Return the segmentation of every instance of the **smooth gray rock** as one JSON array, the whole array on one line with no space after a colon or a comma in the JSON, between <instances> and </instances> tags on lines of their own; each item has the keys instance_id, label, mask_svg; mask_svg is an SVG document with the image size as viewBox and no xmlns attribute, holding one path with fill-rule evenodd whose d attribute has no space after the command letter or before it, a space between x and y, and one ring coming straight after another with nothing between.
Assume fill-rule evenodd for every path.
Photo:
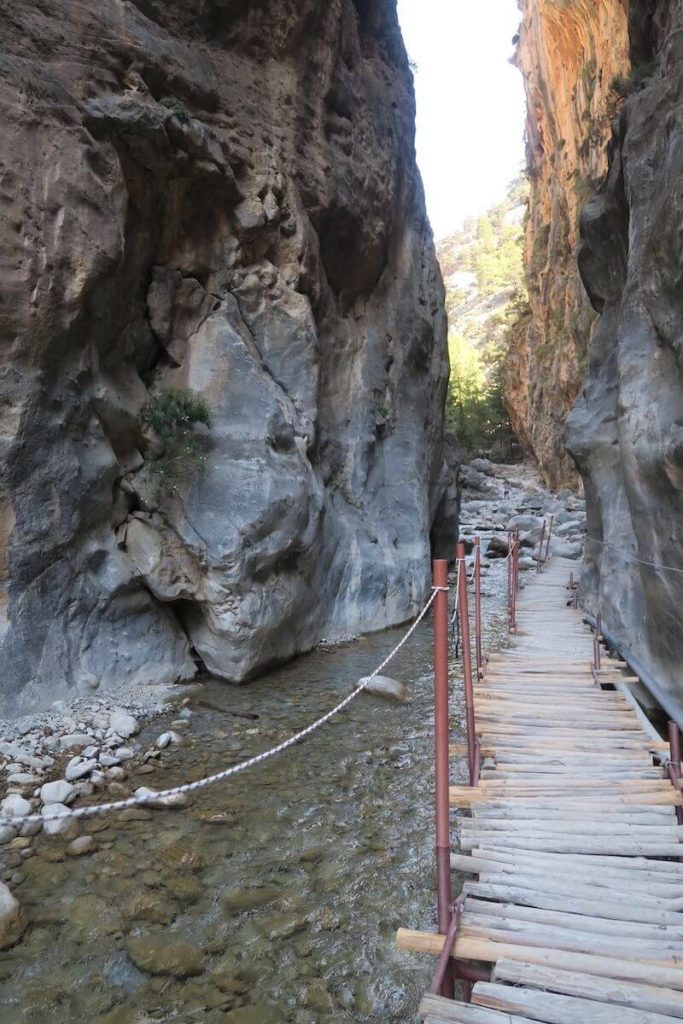
<instances>
[{"instance_id":1,"label":"smooth gray rock","mask_svg":"<svg viewBox=\"0 0 683 1024\"><path fill-rule=\"evenodd\" d=\"M28 918L20 904L5 884L0 881L0 949L4 950L15 944L22 936L28 925Z\"/></svg>"},{"instance_id":2,"label":"smooth gray rock","mask_svg":"<svg viewBox=\"0 0 683 1024\"><path fill-rule=\"evenodd\" d=\"M72 784L65 780L57 780L43 784L40 789L40 798L45 805L57 804L62 805L70 803L74 798L76 794L76 790Z\"/></svg>"},{"instance_id":3,"label":"smooth gray rock","mask_svg":"<svg viewBox=\"0 0 683 1024\"><path fill-rule=\"evenodd\" d=\"M407 685L390 677L379 675L372 678L367 684L364 692L373 695L400 702L406 702L409 698L409 691ZM359 680L359 684L365 682L365 678Z\"/></svg>"},{"instance_id":4,"label":"smooth gray rock","mask_svg":"<svg viewBox=\"0 0 683 1024\"><path fill-rule=\"evenodd\" d=\"M123 739L129 738L136 734L140 730L140 726L137 720L130 714L121 710L115 710L110 717L110 728L119 736Z\"/></svg>"},{"instance_id":5,"label":"smooth gray rock","mask_svg":"<svg viewBox=\"0 0 683 1024\"><path fill-rule=\"evenodd\" d=\"M48 837L58 837L67 840L75 839L80 831L78 819L74 818L67 806L61 803L51 803L46 809L47 816L43 821L43 833Z\"/></svg>"},{"instance_id":6,"label":"smooth gray rock","mask_svg":"<svg viewBox=\"0 0 683 1024\"><path fill-rule=\"evenodd\" d=\"M29 801L17 794L10 794L1 801L0 806L0 812L3 817L22 817L30 814L32 809Z\"/></svg>"},{"instance_id":7,"label":"smooth gray rock","mask_svg":"<svg viewBox=\"0 0 683 1024\"><path fill-rule=\"evenodd\" d=\"M117 0L81 5L77 19L68 0L45 5L15 3L3 29L5 108L26 111L26 81L33 82L30 115L6 119L0 141L1 162L12 168L12 210L0 223L3 332L11 341L0 387L0 563L6 576L0 600L0 673L7 701L34 706L67 694L172 683L195 675L191 644L212 673L237 683L318 643L405 621L418 610L429 591L430 531L451 481L443 463L443 406L448 374L443 290L414 156L414 91L394 4L249 4L121 3ZM186 386L203 394L212 409L213 427L203 436L205 462L178 479L176 494L156 498L143 460L155 447L139 420L151 394Z\"/></svg>"},{"instance_id":8,"label":"smooth gray rock","mask_svg":"<svg viewBox=\"0 0 683 1024\"><path fill-rule=\"evenodd\" d=\"M585 287L600 318L593 333L587 377L568 423L568 443L584 481L587 513L586 561L581 583L582 603L595 612L601 611L604 625L633 651L657 681L683 708L683 631L680 627L683 592L683 574L662 567L683 568L683 445L682 386L683 375L680 204L677 167L683 158L683 111L679 99L683 83L679 2L657 11L656 32L645 4L634 5L629 23L634 47L648 39L655 72L627 100L616 122L609 175L598 195L583 209L579 264Z\"/></svg>"}]
</instances>

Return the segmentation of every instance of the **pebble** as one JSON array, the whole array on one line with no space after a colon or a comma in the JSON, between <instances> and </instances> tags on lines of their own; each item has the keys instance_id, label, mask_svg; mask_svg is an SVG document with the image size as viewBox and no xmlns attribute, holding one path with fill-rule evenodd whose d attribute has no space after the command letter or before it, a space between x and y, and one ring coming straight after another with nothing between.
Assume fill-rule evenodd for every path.
<instances>
[{"instance_id":1,"label":"pebble","mask_svg":"<svg viewBox=\"0 0 683 1024\"><path fill-rule=\"evenodd\" d=\"M77 763L70 762L66 769L65 776L66 780L70 782L76 781L90 774L90 773L96 765L96 760L84 760L78 759Z\"/></svg>"},{"instance_id":2,"label":"pebble","mask_svg":"<svg viewBox=\"0 0 683 1024\"><path fill-rule=\"evenodd\" d=\"M105 778L109 780L122 780L126 778L126 773L124 769L118 766L113 766L107 769L105 773Z\"/></svg>"},{"instance_id":3,"label":"pebble","mask_svg":"<svg viewBox=\"0 0 683 1024\"><path fill-rule=\"evenodd\" d=\"M26 785L35 785L41 781L39 777L33 774L20 772L11 774L8 778L8 783L25 786Z\"/></svg>"},{"instance_id":4,"label":"pebble","mask_svg":"<svg viewBox=\"0 0 683 1024\"><path fill-rule=\"evenodd\" d=\"M133 751L129 747L121 746L116 749L116 756L119 762L132 759L134 755Z\"/></svg>"},{"instance_id":5,"label":"pebble","mask_svg":"<svg viewBox=\"0 0 683 1024\"><path fill-rule=\"evenodd\" d=\"M140 726L137 720L131 715L121 710L117 710L112 713L110 720L110 728L123 738L128 738L134 735L140 730Z\"/></svg>"},{"instance_id":6,"label":"pebble","mask_svg":"<svg viewBox=\"0 0 683 1024\"><path fill-rule=\"evenodd\" d=\"M85 834L78 837L68 844L65 851L66 855L72 857L76 857L91 853L94 849L95 845L93 836Z\"/></svg>"},{"instance_id":7,"label":"pebble","mask_svg":"<svg viewBox=\"0 0 683 1024\"><path fill-rule=\"evenodd\" d=\"M12 826L0 826L0 845L5 845L15 838L17 834L17 829Z\"/></svg>"},{"instance_id":8,"label":"pebble","mask_svg":"<svg viewBox=\"0 0 683 1024\"><path fill-rule=\"evenodd\" d=\"M51 837L61 837L68 840L76 838L78 836L80 829L78 820L73 817L66 805L59 803L54 803L49 805L49 813L58 815L55 817L45 818L43 822L43 830L45 835Z\"/></svg>"},{"instance_id":9,"label":"pebble","mask_svg":"<svg viewBox=\"0 0 683 1024\"><path fill-rule=\"evenodd\" d=\"M4 817L22 817L30 814L32 809L30 802L21 796L16 794L12 794L4 799L0 805L0 811Z\"/></svg>"},{"instance_id":10,"label":"pebble","mask_svg":"<svg viewBox=\"0 0 683 1024\"><path fill-rule=\"evenodd\" d=\"M163 934L151 933L143 933L129 938L127 946L128 955L137 968L153 975L168 975L181 978L202 974L201 954L194 944L182 941L165 932Z\"/></svg>"},{"instance_id":11,"label":"pebble","mask_svg":"<svg viewBox=\"0 0 683 1024\"><path fill-rule=\"evenodd\" d=\"M58 741L60 746L64 749L82 748L90 745L92 738L89 734L83 733L72 733L59 737Z\"/></svg>"},{"instance_id":12,"label":"pebble","mask_svg":"<svg viewBox=\"0 0 683 1024\"><path fill-rule=\"evenodd\" d=\"M40 790L40 798L44 804L58 804L62 805L67 804L75 798L76 794L76 789L71 783L64 780L56 780L56 781L45 783Z\"/></svg>"},{"instance_id":13,"label":"pebble","mask_svg":"<svg viewBox=\"0 0 683 1024\"><path fill-rule=\"evenodd\" d=\"M119 765L120 761L119 757L113 754L109 753L101 752L99 758L100 764L106 768L113 767Z\"/></svg>"},{"instance_id":14,"label":"pebble","mask_svg":"<svg viewBox=\"0 0 683 1024\"><path fill-rule=\"evenodd\" d=\"M160 735L157 739L155 744L158 749L164 749L170 745L172 741L170 732L165 732Z\"/></svg>"},{"instance_id":15,"label":"pebble","mask_svg":"<svg viewBox=\"0 0 683 1024\"><path fill-rule=\"evenodd\" d=\"M39 833L42 829L42 821L33 821L31 822L24 822L21 828L20 833L21 836L31 837Z\"/></svg>"},{"instance_id":16,"label":"pebble","mask_svg":"<svg viewBox=\"0 0 683 1024\"><path fill-rule=\"evenodd\" d=\"M187 807L190 803L190 799L188 794L182 793L175 794L171 796L157 797L157 791L146 787L139 787L135 792L135 796L149 798L151 799L146 799L144 806L147 807L169 809L179 809Z\"/></svg>"}]
</instances>

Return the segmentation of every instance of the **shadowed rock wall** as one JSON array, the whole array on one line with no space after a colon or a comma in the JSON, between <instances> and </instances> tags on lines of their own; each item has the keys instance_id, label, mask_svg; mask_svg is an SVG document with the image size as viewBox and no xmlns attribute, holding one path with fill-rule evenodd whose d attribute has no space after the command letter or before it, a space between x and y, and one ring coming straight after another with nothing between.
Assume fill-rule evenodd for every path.
<instances>
[{"instance_id":1,"label":"shadowed rock wall","mask_svg":"<svg viewBox=\"0 0 683 1024\"><path fill-rule=\"evenodd\" d=\"M414 97L393 0L262 0L258 2L155 0L32 0L19 4L1 0L0 103L4 114L0 140L0 665L3 694L34 703L70 688L166 682L193 676L195 651L211 671L234 682L327 638L383 627L412 616L428 588L430 528L448 481L442 458L442 414L448 370L442 288L414 157ZM170 387L189 387L205 395L213 414L203 470L181 483L179 497L155 500L142 460L150 442L140 428L139 411L151 395Z\"/></svg>"},{"instance_id":2,"label":"shadowed rock wall","mask_svg":"<svg viewBox=\"0 0 683 1024\"><path fill-rule=\"evenodd\" d=\"M681 607L683 603L683 571L666 571L641 563L655 562L683 570L683 292L681 288L683 149L683 2L631 2L629 17L632 62L639 85L626 100L615 126L608 177L598 196L586 206L582 218L580 269L594 308L601 314L592 342L588 375L569 422L569 443L585 482L589 533L602 543L589 542L584 584L586 606L602 610L606 625L629 642L664 686L683 702Z\"/></svg>"}]
</instances>

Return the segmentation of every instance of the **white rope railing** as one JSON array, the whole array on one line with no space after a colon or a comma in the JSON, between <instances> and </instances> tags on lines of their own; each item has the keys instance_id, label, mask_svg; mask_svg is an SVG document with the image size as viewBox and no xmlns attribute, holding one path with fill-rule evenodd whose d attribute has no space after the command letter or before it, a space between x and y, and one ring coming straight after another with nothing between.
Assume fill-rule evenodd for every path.
<instances>
[{"instance_id":1,"label":"white rope railing","mask_svg":"<svg viewBox=\"0 0 683 1024\"><path fill-rule=\"evenodd\" d=\"M377 677L411 637L428 612L439 592L448 592L449 587L433 587L430 597L406 633L382 662L345 698L324 715L283 742L244 761L207 777L161 791L155 791L112 802L90 805L50 814L48 810L24 815L0 817L0 827L10 826L19 828L26 824L58 820L86 818L149 804L158 805L160 801L170 800L174 797L196 791L225 780L289 749L306 738L337 715L367 688L373 678Z\"/></svg>"}]
</instances>

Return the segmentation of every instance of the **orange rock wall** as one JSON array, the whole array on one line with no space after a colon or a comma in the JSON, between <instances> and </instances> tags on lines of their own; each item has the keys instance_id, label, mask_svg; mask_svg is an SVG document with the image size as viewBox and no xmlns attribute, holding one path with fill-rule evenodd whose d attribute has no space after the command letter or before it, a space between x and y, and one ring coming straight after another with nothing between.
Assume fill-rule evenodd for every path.
<instances>
[{"instance_id":1,"label":"orange rock wall","mask_svg":"<svg viewBox=\"0 0 683 1024\"><path fill-rule=\"evenodd\" d=\"M580 208L596 191L607 170L607 150L611 121L619 103L611 87L615 76L629 74L627 4L619 0L520 0L522 19L516 62L524 78L528 104L527 127L527 157L532 188L526 239L527 274L531 315L514 333L506 372L506 401L514 428L524 446L536 457L547 483L554 488L578 486L578 477L565 448L565 419L580 389L595 316L579 278L576 259Z\"/></svg>"}]
</instances>

